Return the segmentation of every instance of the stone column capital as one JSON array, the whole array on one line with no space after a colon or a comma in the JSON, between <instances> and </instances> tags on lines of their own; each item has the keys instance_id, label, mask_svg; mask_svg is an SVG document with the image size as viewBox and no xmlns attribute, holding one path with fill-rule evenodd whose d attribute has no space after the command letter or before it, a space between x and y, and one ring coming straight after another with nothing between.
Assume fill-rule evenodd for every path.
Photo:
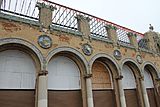
<instances>
[{"instance_id":1,"label":"stone column capital","mask_svg":"<svg viewBox=\"0 0 160 107\"><path fill-rule=\"evenodd\" d=\"M117 80L122 80L123 76L121 75L117 76L114 78Z\"/></svg>"},{"instance_id":2,"label":"stone column capital","mask_svg":"<svg viewBox=\"0 0 160 107\"><path fill-rule=\"evenodd\" d=\"M44 76L48 74L48 71L46 70L42 70L37 74L40 76L44 75Z\"/></svg>"},{"instance_id":3,"label":"stone column capital","mask_svg":"<svg viewBox=\"0 0 160 107\"><path fill-rule=\"evenodd\" d=\"M140 76L139 79L140 81L144 81L144 76Z\"/></svg>"},{"instance_id":4,"label":"stone column capital","mask_svg":"<svg viewBox=\"0 0 160 107\"><path fill-rule=\"evenodd\" d=\"M92 76L92 74L86 74L85 73L84 78L88 79L86 78L91 78Z\"/></svg>"}]
</instances>

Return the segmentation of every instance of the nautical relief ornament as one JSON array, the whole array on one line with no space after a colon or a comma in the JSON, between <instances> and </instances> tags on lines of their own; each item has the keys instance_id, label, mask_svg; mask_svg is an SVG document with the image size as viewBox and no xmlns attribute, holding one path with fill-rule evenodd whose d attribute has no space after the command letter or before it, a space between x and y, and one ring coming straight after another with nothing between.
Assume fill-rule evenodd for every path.
<instances>
[{"instance_id":1,"label":"nautical relief ornament","mask_svg":"<svg viewBox=\"0 0 160 107\"><path fill-rule=\"evenodd\" d=\"M120 60L122 56L120 51L118 50L114 50L113 54L116 59L119 60Z\"/></svg>"},{"instance_id":2,"label":"nautical relief ornament","mask_svg":"<svg viewBox=\"0 0 160 107\"><path fill-rule=\"evenodd\" d=\"M136 58L137 62L140 64L144 63L143 62L141 55L137 55Z\"/></svg>"},{"instance_id":3,"label":"nautical relief ornament","mask_svg":"<svg viewBox=\"0 0 160 107\"><path fill-rule=\"evenodd\" d=\"M93 50L93 48L91 47L92 46L87 43L86 43L82 45L82 50L85 55L90 56L92 54Z\"/></svg>"},{"instance_id":4,"label":"nautical relief ornament","mask_svg":"<svg viewBox=\"0 0 160 107\"><path fill-rule=\"evenodd\" d=\"M46 49L50 48L52 44L52 40L49 36L45 35L40 35L38 39L38 43L42 48Z\"/></svg>"}]
</instances>

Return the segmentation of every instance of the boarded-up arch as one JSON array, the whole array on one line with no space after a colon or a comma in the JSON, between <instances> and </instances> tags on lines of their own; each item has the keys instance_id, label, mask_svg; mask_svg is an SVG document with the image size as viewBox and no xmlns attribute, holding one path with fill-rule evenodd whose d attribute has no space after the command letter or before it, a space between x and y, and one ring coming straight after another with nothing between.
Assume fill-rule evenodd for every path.
<instances>
[{"instance_id":1,"label":"boarded-up arch","mask_svg":"<svg viewBox=\"0 0 160 107\"><path fill-rule=\"evenodd\" d=\"M113 71L117 69L116 68L114 64L108 59L104 57L99 57L101 58L98 58L93 62L92 67L92 84L93 92L94 106L97 107L116 107L115 91L114 87L113 78L113 72L115 76L117 72L118 71Z\"/></svg>"},{"instance_id":2,"label":"boarded-up arch","mask_svg":"<svg viewBox=\"0 0 160 107\"><path fill-rule=\"evenodd\" d=\"M10 105L18 107L34 107L35 103L35 91L34 93L36 78L36 68L35 63L31 57L31 56L21 51L17 50L6 50L0 52L0 92L0 105L3 107L11 107Z\"/></svg>"},{"instance_id":3,"label":"boarded-up arch","mask_svg":"<svg viewBox=\"0 0 160 107\"><path fill-rule=\"evenodd\" d=\"M113 88L112 83L112 78L110 72L108 68L104 63L99 61L95 61L93 64L92 69L92 75L93 73L92 80L92 85L93 89L112 89Z\"/></svg>"},{"instance_id":4,"label":"boarded-up arch","mask_svg":"<svg viewBox=\"0 0 160 107\"><path fill-rule=\"evenodd\" d=\"M49 107L51 107L55 104L52 104L54 103L52 99L54 99L57 92L58 96L61 96L62 94L63 97L60 97L64 99L64 102L65 103L62 103L63 101L61 102L57 102L60 103L55 105L58 105L58 107L63 106L64 106L63 104L69 104L69 106L76 106L77 104L77 107L82 106L86 106L87 102L86 95L86 85L84 75L87 75L85 74L89 73L88 67L88 63L84 56L79 51L75 49L70 47L62 46L63 47L59 47L54 49L49 52L47 57L46 59L48 64L53 58L56 58L58 56L63 56L68 58L77 64L75 65L78 66L80 74L81 85L81 89L71 90L63 90L65 91L61 90L62 91L56 90L58 91L49 90ZM64 97L63 95L63 93L66 93L67 96ZM73 93L75 97L76 97L78 98L74 98L72 95ZM71 98L73 99L68 99L68 97ZM77 100L75 101L70 101L72 100ZM68 92L68 96L67 94ZM75 104L72 104L73 103Z\"/></svg>"},{"instance_id":5,"label":"boarded-up arch","mask_svg":"<svg viewBox=\"0 0 160 107\"><path fill-rule=\"evenodd\" d=\"M159 107L160 105L160 99L159 101L160 96L159 95L160 87L154 86L155 83L156 85L156 78L158 78L158 75L155 67L150 64L146 64L143 69L144 73L144 84L147 91L149 101L150 105L150 107Z\"/></svg>"},{"instance_id":6,"label":"boarded-up arch","mask_svg":"<svg viewBox=\"0 0 160 107\"><path fill-rule=\"evenodd\" d=\"M48 89L59 90L70 90L79 89L81 88L80 83L80 72L78 67L75 62L68 58L63 56L59 56L55 58L54 58L51 60L50 61L48 67L49 72L48 77Z\"/></svg>"},{"instance_id":7,"label":"boarded-up arch","mask_svg":"<svg viewBox=\"0 0 160 107\"><path fill-rule=\"evenodd\" d=\"M127 63L128 62L124 63L123 67L122 68L122 76L123 74L122 83L123 89L125 94L126 104L127 107L139 107L138 103L137 88L136 82L135 75L133 71L129 65L130 65L129 62Z\"/></svg>"},{"instance_id":8,"label":"boarded-up arch","mask_svg":"<svg viewBox=\"0 0 160 107\"><path fill-rule=\"evenodd\" d=\"M49 98L49 107L64 107L68 106L73 107L82 107L83 104L82 99L81 88L82 88L81 84L82 78L81 73L83 73L79 70L82 70L75 60L70 57L73 55L66 54L62 52L61 52L52 57L53 58L49 61L48 68L48 80Z\"/></svg>"}]
</instances>

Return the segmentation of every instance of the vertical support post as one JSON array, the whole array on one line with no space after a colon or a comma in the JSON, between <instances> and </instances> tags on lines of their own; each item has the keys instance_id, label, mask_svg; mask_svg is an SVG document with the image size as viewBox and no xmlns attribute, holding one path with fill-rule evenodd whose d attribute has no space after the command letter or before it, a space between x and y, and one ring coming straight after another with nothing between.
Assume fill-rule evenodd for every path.
<instances>
[{"instance_id":1,"label":"vertical support post","mask_svg":"<svg viewBox=\"0 0 160 107\"><path fill-rule=\"evenodd\" d=\"M94 107L93 101L93 97L92 88L91 78L86 78L87 92L87 101L88 107Z\"/></svg>"},{"instance_id":2,"label":"vertical support post","mask_svg":"<svg viewBox=\"0 0 160 107\"><path fill-rule=\"evenodd\" d=\"M138 49L138 48L137 35L130 32L127 34L131 44L133 46L137 49Z\"/></svg>"},{"instance_id":3,"label":"vertical support post","mask_svg":"<svg viewBox=\"0 0 160 107\"><path fill-rule=\"evenodd\" d=\"M144 79L140 79L140 81L142 89L142 94L144 99L144 103L145 107L150 107L149 101L146 89L144 85Z\"/></svg>"},{"instance_id":4,"label":"vertical support post","mask_svg":"<svg viewBox=\"0 0 160 107\"><path fill-rule=\"evenodd\" d=\"M114 45L117 46L118 39L117 36L117 31L116 33L117 28L114 26L108 25L104 26L106 27L107 35L108 33L109 39L111 39L112 40Z\"/></svg>"},{"instance_id":5,"label":"vertical support post","mask_svg":"<svg viewBox=\"0 0 160 107\"><path fill-rule=\"evenodd\" d=\"M4 0L0 0L0 10L3 2L3 1Z\"/></svg>"},{"instance_id":6,"label":"vertical support post","mask_svg":"<svg viewBox=\"0 0 160 107\"><path fill-rule=\"evenodd\" d=\"M87 98L87 107L94 107L93 98L92 85L92 81L91 80L92 74L87 74L86 76L85 74L86 84Z\"/></svg>"},{"instance_id":7,"label":"vertical support post","mask_svg":"<svg viewBox=\"0 0 160 107\"><path fill-rule=\"evenodd\" d=\"M37 3L37 7L39 8L39 21L41 24L43 28L49 28L49 27L52 23L52 10L53 12L56 8L51 5L52 6L48 5L44 4L46 3Z\"/></svg>"},{"instance_id":8,"label":"vertical support post","mask_svg":"<svg viewBox=\"0 0 160 107\"><path fill-rule=\"evenodd\" d=\"M47 77L48 71L44 70L43 70L39 72L38 85L38 107L48 107L48 99L47 101L48 97L48 85L47 87L48 81L48 75Z\"/></svg>"},{"instance_id":9,"label":"vertical support post","mask_svg":"<svg viewBox=\"0 0 160 107\"><path fill-rule=\"evenodd\" d=\"M126 102L123 88L122 84L122 80L123 76L120 76L118 79L117 77L119 90L120 98L121 107L126 107Z\"/></svg>"},{"instance_id":10,"label":"vertical support post","mask_svg":"<svg viewBox=\"0 0 160 107\"><path fill-rule=\"evenodd\" d=\"M78 31L79 29L80 33L81 31L84 36L85 37L90 39L90 24L89 23L90 19L87 17L85 17L81 15L77 15L76 19L77 17L78 27Z\"/></svg>"}]
</instances>

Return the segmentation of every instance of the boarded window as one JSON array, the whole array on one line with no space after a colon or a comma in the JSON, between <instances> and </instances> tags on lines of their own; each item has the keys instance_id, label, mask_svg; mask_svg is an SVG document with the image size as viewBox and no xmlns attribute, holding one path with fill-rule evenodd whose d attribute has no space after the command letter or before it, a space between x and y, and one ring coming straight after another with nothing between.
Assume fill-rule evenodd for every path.
<instances>
[{"instance_id":1,"label":"boarded window","mask_svg":"<svg viewBox=\"0 0 160 107\"><path fill-rule=\"evenodd\" d=\"M16 50L8 50L6 51L0 52L0 89L34 89L35 87L35 73L36 69L33 61L31 57L23 52Z\"/></svg>"},{"instance_id":2,"label":"boarded window","mask_svg":"<svg viewBox=\"0 0 160 107\"><path fill-rule=\"evenodd\" d=\"M93 89L111 89L112 88L111 77L109 70L105 64L99 61L95 61L97 62L94 62L92 69L92 75L93 73L92 80L92 85Z\"/></svg>"},{"instance_id":3,"label":"boarded window","mask_svg":"<svg viewBox=\"0 0 160 107\"><path fill-rule=\"evenodd\" d=\"M133 72L132 71L127 65L124 65L122 69L122 73L123 77L122 81L123 89L135 89L136 88L136 84Z\"/></svg>"},{"instance_id":4,"label":"boarded window","mask_svg":"<svg viewBox=\"0 0 160 107\"><path fill-rule=\"evenodd\" d=\"M144 83L146 88L153 88L154 87L153 84L152 78L148 70L145 69L144 72Z\"/></svg>"},{"instance_id":5,"label":"boarded window","mask_svg":"<svg viewBox=\"0 0 160 107\"><path fill-rule=\"evenodd\" d=\"M68 58L63 56L58 56L58 57L51 59L50 63L49 61L48 72L49 70L48 79L48 87L49 89L62 90L67 90L80 89L80 72L78 67L75 62Z\"/></svg>"},{"instance_id":6,"label":"boarded window","mask_svg":"<svg viewBox=\"0 0 160 107\"><path fill-rule=\"evenodd\" d=\"M124 65L122 69L122 73L123 77L122 82L123 87L125 96L126 104L127 107L139 107L138 102L138 98L136 88L136 83L134 75L131 69L126 65Z\"/></svg>"}]
</instances>

